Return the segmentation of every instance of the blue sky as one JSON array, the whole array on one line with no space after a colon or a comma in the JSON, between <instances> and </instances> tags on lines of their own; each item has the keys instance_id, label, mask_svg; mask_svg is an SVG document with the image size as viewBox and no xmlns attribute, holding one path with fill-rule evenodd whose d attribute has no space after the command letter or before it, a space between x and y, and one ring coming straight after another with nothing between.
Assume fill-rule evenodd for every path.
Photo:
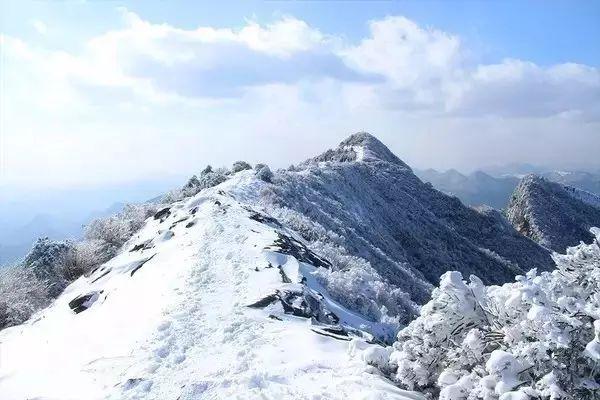
<instances>
[{"instance_id":1,"label":"blue sky","mask_svg":"<svg viewBox=\"0 0 600 400\"><path fill-rule=\"evenodd\" d=\"M400 156L416 167L473 169L484 165L514 162L530 162L564 168L599 168L597 151L600 147L600 45L600 2L546 1L440 1L348 1L137 2L2 2L1 9L2 54L1 181L15 183L35 180L41 167L48 172L48 185L113 182L194 173L206 164L228 164L239 157L285 167L332 145L355 130L370 130Z\"/></svg>"},{"instance_id":2,"label":"blue sky","mask_svg":"<svg viewBox=\"0 0 600 400\"><path fill-rule=\"evenodd\" d=\"M224 27L242 26L248 17L264 23L272 22L278 15L293 15L326 32L337 34L356 40L368 33L366 21L392 15L403 15L423 25L428 25L460 35L466 42L480 51L479 56L487 62L498 61L506 57L528 59L544 65L569 61L598 66L600 59L600 47L594 38L600 37L600 2L592 1L351 1L242 1L238 2L140 1L126 2L118 1L102 2L68 1L64 2L34 1L3 2L2 31L22 37L33 37L37 34L26 21L36 19L44 20L58 30L55 45L66 48L77 47L82 39L120 26L117 7L125 7L134 11L146 20L156 23L167 22L183 28L191 29L201 25ZM72 34L78 34L78 40L74 39Z\"/></svg>"}]
</instances>

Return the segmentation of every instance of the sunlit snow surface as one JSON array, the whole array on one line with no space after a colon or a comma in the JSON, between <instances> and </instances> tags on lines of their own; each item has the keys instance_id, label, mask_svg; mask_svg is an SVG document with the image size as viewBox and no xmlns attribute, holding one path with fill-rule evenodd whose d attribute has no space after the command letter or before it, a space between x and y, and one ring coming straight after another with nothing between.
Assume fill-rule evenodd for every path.
<instances>
[{"instance_id":1,"label":"sunlit snow surface","mask_svg":"<svg viewBox=\"0 0 600 400\"><path fill-rule=\"evenodd\" d=\"M307 285L318 285L310 274L314 267L264 249L274 243L279 228L250 219L245 201L255 196L263 182L253 179L250 172L238 174L237 182L227 182L171 207L169 215L161 220L150 218L143 229L125 246L119 255L89 276L75 281L52 305L25 324L0 332L0 396L1 400L44 399L161 399L421 399L420 395L402 391L370 370L361 360L348 354L348 342L314 333L310 320L279 313L272 309L251 309L246 306L272 293L283 285L278 268L267 268L272 257L283 257L287 274L298 279L305 275ZM377 329L350 312L346 312L324 294L330 308L336 310L343 323L359 328ZM76 296L95 294L85 305L90 307L76 315L68 305ZM129 251L143 242L148 244L144 250Z\"/></svg>"}]
</instances>

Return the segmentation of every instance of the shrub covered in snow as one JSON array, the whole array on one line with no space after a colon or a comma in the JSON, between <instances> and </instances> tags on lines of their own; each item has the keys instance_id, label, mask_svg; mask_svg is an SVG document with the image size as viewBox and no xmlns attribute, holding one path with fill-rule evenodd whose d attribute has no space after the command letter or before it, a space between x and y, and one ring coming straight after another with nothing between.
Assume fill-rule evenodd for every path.
<instances>
[{"instance_id":1,"label":"shrub covered in snow","mask_svg":"<svg viewBox=\"0 0 600 400\"><path fill-rule=\"evenodd\" d=\"M49 296L54 297L60 293L68 283L63 274L64 266L71 263L74 258L74 243L69 241L57 241L51 240L47 238L39 238L34 244L31 250L22 262L22 268L32 272L41 282L46 282Z\"/></svg>"},{"instance_id":2,"label":"shrub covered in snow","mask_svg":"<svg viewBox=\"0 0 600 400\"><path fill-rule=\"evenodd\" d=\"M195 175L191 177L185 185L181 189L173 190L161 198L162 203L172 203L197 194L203 189L215 186L225 181L229 178L230 172L225 168L219 168L214 170L210 165L204 169L199 178Z\"/></svg>"},{"instance_id":3,"label":"shrub covered in snow","mask_svg":"<svg viewBox=\"0 0 600 400\"><path fill-rule=\"evenodd\" d=\"M0 269L0 329L20 324L27 320L36 311L48 305L50 301L48 294L49 284L34 273L32 269L19 266L13 266Z\"/></svg>"},{"instance_id":4,"label":"shrub covered in snow","mask_svg":"<svg viewBox=\"0 0 600 400\"><path fill-rule=\"evenodd\" d=\"M390 337L381 337L380 339L390 343L393 339L396 331L416 315L417 306L410 301L410 297L403 291L384 281L370 265L361 259L357 264L347 269L318 269L315 273L319 282L326 288L328 294L345 307L360 314L371 321L384 323L390 326Z\"/></svg>"},{"instance_id":5,"label":"shrub covered in snow","mask_svg":"<svg viewBox=\"0 0 600 400\"><path fill-rule=\"evenodd\" d=\"M410 298L408 294L383 279L366 259L350 255L344 247L345 239L338 234L326 229L321 225L302 214L285 207L278 207L270 205L269 213L275 217L286 226L298 233L307 241L310 249L332 264L332 269L319 268L315 273L320 284L324 286L330 296L344 306L375 322L380 322L388 324L394 333L417 315L418 307ZM382 339L392 341L394 337L392 332L392 337Z\"/></svg>"},{"instance_id":6,"label":"shrub covered in snow","mask_svg":"<svg viewBox=\"0 0 600 400\"><path fill-rule=\"evenodd\" d=\"M258 163L260 164L256 164L255 168L255 175L260 179L266 182L272 182L273 176L273 174L268 165Z\"/></svg>"},{"instance_id":7,"label":"shrub covered in snow","mask_svg":"<svg viewBox=\"0 0 600 400\"><path fill-rule=\"evenodd\" d=\"M66 259L60 268L61 275L69 282L73 281L79 277L90 272L96 267L106 261L108 261L108 256L105 252L105 246L103 242L99 240L85 240L74 243L74 250L71 254L71 257Z\"/></svg>"},{"instance_id":8,"label":"shrub covered in snow","mask_svg":"<svg viewBox=\"0 0 600 400\"><path fill-rule=\"evenodd\" d=\"M182 196L183 197L187 197L195 195L199 190L198 188L201 186L201 182L196 175L193 175L183 187L181 188L180 192Z\"/></svg>"},{"instance_id":9,"label":"shrub covered in snow","mask_svg":"<svg viewBox=\"0 0 600 400\"><path fill-rule=\"evenodd\" d=\"M97 219L93 221L86 227L85 234L86 240L90 242L88 246L95 246L95 253L99 258L99 263L106 261L115 255L117 251L135 232L141 228L146 219L154 214L160 205L150 203L135 205L127 205L122 212L110 217ZM89 248L85 250L91 252Z\"/></svg>"},{"instance_id":10,"label":"shrub covered in snow","mask_svg":"<svg viewBox=\"0 0 600 400\"><path fill-rule=\"evenodd\" d=\"M589 245L583 244L569 249L565 255L555 254L556 270L538 274L535 269L523 276L517 276L516 281L502 286L484 286L479 278L472 275L467 283L459 272L448 272L441 277L440 286L433 292L431 301L422 308L420 316L399 333L387 367L393 370L393 378L403 387L422 391L444 400L579 399L596 399L600 397L600 250L599 246L600 230L592 229L597 241Z\"/></svg>"},{"instance_id":11,"label":"shrub covered in snow","mask_svg":"<svg viewBox=\"0 0 600 400\"><path fill-rule=\"evenodd\" d=\"M252 169L252 166L248 163L244 161L237 161L233 163L232 169L232 173L236 173L244 170L248 170Z\"/></svg>"}]
</instances>

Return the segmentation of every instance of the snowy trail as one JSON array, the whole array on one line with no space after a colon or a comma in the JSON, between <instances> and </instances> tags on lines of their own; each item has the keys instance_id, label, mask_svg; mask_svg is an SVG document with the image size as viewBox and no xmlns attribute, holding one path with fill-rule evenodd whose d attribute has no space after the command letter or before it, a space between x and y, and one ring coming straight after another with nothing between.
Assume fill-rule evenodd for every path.
<instances>
[{"instance_id":1,"label":"snowy trail","mask_svg":"<svg viewBox=\"0 0 600 400\"><path fill-rule=\"evenodd\" d=\"M171 209L172 214L164 221L150 221L131 242L137 243L152 239L155 246L139 254L124 252L110 262L114 271L93 283L91 278L78 280L53 305L39 316L37 322L1 332L0 398L8 400L28 398L59 399L182 399L422 399L420 395L399 390L381 377L365 372L370 369L359 359L348 356L348 342L316 334L310 330L309 319L290 316L282 320L272 319L262 310L249 309L245 306L270 293L282 283L277 268L269 268L264 249L277 237L273 227L248 219L248 211L229 196L217 194L215 190ZM103 293L98 301L80 314L73 314L65 304L77 294L102 287ZM151 255L155 255L133 274L130 266ZM65 330L71 332L70 343L61 338ZM27 351L32 344L37 351ZM124 325L115 329L115 323Z\"/></svg>"}]
</instances>

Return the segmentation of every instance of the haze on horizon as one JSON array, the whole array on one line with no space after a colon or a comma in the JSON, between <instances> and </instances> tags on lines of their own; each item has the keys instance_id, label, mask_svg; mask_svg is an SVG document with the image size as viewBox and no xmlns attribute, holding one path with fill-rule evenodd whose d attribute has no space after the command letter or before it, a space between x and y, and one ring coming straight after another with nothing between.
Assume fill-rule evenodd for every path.
<instances>
[{"instance_id":1,"label":"haze on horizon","mask_svg":"<svg viewBox=\"0 0 600 400\"><path fill-rule=\"evenodd\" d=\"M331 148L351 133L364 130L373 133L404 161L416 168L458 169L464 172L495 164L528 163L557 168L600 169L600 51L593 38L600 36L598 3L580 2L574 7L562 2L521 4L509 2L481 5L470 2L422 4L401 2L356 2L244 2L235 7L204 3L171 8L165 3L91 2L2 2L1 11L0 185L91 186L192 175L208 164L226 166L239 159L284 167ZM334 16L344 7L344 22Z\"/></svg>"}]
</instances>

